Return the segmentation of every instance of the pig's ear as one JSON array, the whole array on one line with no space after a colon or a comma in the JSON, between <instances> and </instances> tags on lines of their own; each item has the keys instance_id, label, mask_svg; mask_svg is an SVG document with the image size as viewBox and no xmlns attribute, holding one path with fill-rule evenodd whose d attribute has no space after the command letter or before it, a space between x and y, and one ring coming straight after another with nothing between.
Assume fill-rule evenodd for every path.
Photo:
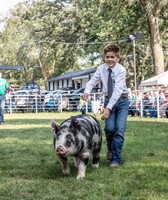
<instances>
[{"instance_id":1,"label":"pig's ear","mask_svg":"<svg viewBox=\"0 0 168 200\"><path fill-rule=\"evenodd\" d=\"M79 122L75 117L71 117L70 129L71 129L73 133L74 131L74 134L77 130L80 131L81 130L81 126Z\"/></svg>"},{"instance_id":2,"label":"pig's ear","mask_svg":"<svg viewBox=\"0 0 168 200\"><path fill-rule=\"evenodd\" d=\"M59 130L60 126L56 124L55 120L53 119L51 122L51 127L52 129L56 134Z\"/></svg>"}]
</instances>

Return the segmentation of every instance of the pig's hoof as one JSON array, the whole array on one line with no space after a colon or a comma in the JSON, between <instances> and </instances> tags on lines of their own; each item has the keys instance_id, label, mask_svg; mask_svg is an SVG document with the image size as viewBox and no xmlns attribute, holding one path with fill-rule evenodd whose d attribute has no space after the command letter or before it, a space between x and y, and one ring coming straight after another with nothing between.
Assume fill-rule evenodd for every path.
<instances>
[{"instance_id":1,"label":"pig's hoof","mask_svg":"<svg viewBox=\"0 0 168 200\"><path fill-rule=\"evenodd\" d=\"M99 168L99 163L95 164L93 164L91 165L95 168Z\"/></svg>"},{"instance_id":2,"label":"pig's hoof","mask_svg":"<svg viewBox=\"0 0 168 200\"><path fill-rule=\"evenodd\" d=\"M81 180L85 178L84 174L83 176L79 175L77 176L77 180Z\"/></svg>"},{"instance_id":3,"label":"pig's hoof","mask_svg":"<svg viewBox=\"0 0 168 200\"><path fill-rule=\"evenodd\" d=\"M63 172L62 173L65 175L70 175L70 170L69 169L65 169L61 171Z\"/></svg>"},{"instance_id":4,"label":"pig's hoof","mask_svg":"<svg viewBox=\"0 0 168 200\"><path fill-rule=\"evenodd\" d=\"M75 168L78 168L79 164L74 164Z\"/></svg>"}]
</instances>

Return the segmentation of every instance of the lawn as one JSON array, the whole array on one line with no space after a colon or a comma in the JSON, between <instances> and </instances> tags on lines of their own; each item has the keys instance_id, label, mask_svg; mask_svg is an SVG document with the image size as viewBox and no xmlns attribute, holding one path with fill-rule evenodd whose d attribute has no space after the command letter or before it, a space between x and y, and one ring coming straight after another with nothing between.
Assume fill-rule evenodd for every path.
<instances>
[{"instance_id":1,"label":"lawn","mask_svg":"<svg viewBox=\"0 0 168 200\"><path fill-rule=\"evenodd\" d=\"M100 168L96 169L92 168L90 162L87 168L85 180L76 180L77 172L73 165L72 158L70 160L71 176L66 176L62 174L60 164L54 152L53 145L53 134L50 127L51 118L55 118L58 123L76 113L40 113L36 114L5 114L5 125L0 125L0 200L90 200L132 200L136 199L141 200L168 200L168 119L155 119L129 118L125 135L125 143L123 151L123 162L121 167L117 169L113 169L109 168L109 163L105 160L106 148L105 138L103 132L103 143L100 164ZM102 127L104 126L104 122L100 120Z\"/></svg>"}]
</instances>

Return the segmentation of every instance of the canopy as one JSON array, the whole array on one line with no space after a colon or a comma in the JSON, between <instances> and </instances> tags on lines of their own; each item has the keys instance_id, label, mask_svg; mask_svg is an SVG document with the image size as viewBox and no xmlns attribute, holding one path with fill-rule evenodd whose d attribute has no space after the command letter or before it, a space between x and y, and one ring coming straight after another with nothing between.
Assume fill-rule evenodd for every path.
<instances>
[{"instance_id":1,"label":"canopy","mask_svg":"<svg viewBox=\"0 0 168 200\"><path fill-rule=\"evenodd\" d=\"M0 70L21 70L25 68L24 66L8 66L0 65Z\"/></svg>"},{"instance_id":2,"label":"canopy","mask_svg":"<svg viewBox=\"0 0 168 200\"><path fill-rule=\"evenodd\" d=\"M155 86L164 85L168 85L168 71L165 71L165 72L150 78L141 82L141 86Z\"/></svg>"}]
</instances>

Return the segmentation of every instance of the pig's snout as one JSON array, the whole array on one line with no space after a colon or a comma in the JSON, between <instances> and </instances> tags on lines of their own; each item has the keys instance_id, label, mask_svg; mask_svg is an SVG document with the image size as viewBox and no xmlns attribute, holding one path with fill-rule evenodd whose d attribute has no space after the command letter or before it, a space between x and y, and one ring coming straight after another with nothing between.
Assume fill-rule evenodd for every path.
<instances>
[{"instance_id":1,"label":"pig's snout","mask_svg":"<svg viewBox=\"0 0 168 200\"><path fill-rule=\"evenodd\" d=\"M65 147L61 146L59 146L56 150L56 154L59 155L64 156L68 151Z\"/></svg>"}]
</instances>

